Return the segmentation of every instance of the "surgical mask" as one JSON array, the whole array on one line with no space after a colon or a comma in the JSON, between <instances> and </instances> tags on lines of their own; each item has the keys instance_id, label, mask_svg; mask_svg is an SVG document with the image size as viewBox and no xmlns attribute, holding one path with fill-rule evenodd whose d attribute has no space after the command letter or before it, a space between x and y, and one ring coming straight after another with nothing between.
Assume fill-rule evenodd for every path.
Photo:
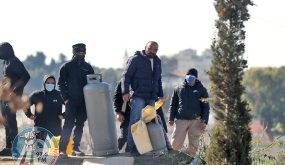
<instances>
[{"instance_id":1,"label":"surgical mask","mask_svg":"<svg viewBox=\"0 0 285 165\"><path fill-rule=\"evenodd\" d=\"M50 92L51 91L55 88L55 84L45 84L45 89Z\"/></svg>"},{"instance_id":2,"label":"surgical mask","mask_svg":"<svg viewBox=\"0 0 285 165\"><path fill-rule=\"evenodd\" d=\"M196 79L196 77L192 75L186 75L185 79L186 81L189 85L193 85Z\"/></svg>"}]
</instances>

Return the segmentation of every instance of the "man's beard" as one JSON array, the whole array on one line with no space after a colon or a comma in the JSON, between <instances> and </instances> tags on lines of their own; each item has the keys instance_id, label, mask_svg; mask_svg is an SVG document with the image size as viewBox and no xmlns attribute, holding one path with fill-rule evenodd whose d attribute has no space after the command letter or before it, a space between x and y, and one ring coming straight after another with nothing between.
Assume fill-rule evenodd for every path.
<instances>
[{"instance_id":1,"label":"man's beard","mask_svg":"<svg viewBox=\"0 0 285 165\"><path fill-rule=\"evenodd\" d=\"M151 53L146 55L148 56L146 57L150 58L154 58L155 56L156 55Z\"/></svg>"}]
</instances>

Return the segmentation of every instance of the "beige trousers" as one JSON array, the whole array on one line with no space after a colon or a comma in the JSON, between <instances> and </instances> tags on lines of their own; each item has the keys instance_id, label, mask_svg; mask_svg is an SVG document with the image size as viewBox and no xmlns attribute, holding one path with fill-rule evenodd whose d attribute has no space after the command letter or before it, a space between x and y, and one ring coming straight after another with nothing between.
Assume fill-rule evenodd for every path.
<instances>
[{"instance_id":1,"label":"beige trousers","mask_svg":"<svg viewBox=\"0 0 285 165\"><path fill-rule=\"evenodd\" d=\"M199 139L203 132L203 130L201 130L201 126L202 124L200 120L176 120L174 126L174 130L172 134L171 143L172 146L174 150L180 150L182 147L184 143L186 136L187 132L188 134L188 142L189 140L188 151L190 156L194 157L198 148L199 144Z\"/></svg>"}]
</instances>

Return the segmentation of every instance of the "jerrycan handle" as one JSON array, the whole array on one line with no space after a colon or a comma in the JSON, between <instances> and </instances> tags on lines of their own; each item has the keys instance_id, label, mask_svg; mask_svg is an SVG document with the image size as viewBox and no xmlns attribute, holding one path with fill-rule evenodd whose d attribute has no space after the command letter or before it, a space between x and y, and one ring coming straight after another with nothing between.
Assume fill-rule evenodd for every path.
<instances>
[{"instance_id":1,"label":"jerrycan handle","mask_svg":"<svg viewBox=\"0 0 285 165\"><path fill-rule=\"evenodd\" d=\"M102 82L102 74L91 74L87 75L87 83L98 83Z\"/></svg>"}]
</instances>

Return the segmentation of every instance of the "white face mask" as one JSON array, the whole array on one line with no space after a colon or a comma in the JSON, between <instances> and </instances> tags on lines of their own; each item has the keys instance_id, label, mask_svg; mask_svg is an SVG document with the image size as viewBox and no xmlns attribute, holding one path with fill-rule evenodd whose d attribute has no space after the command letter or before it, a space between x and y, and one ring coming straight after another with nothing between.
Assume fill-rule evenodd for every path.
<instances>
[{"instance_id":1,"label":"white face mask","mask_svg":"<svg viewBox=\"0 0 285 165\"><path fill-rule=\"evenodd\" d=\"M55 86L55 84L45 84L45 89L50 92L50 91L54 90Z\"/></svg>"}]
</instances>

